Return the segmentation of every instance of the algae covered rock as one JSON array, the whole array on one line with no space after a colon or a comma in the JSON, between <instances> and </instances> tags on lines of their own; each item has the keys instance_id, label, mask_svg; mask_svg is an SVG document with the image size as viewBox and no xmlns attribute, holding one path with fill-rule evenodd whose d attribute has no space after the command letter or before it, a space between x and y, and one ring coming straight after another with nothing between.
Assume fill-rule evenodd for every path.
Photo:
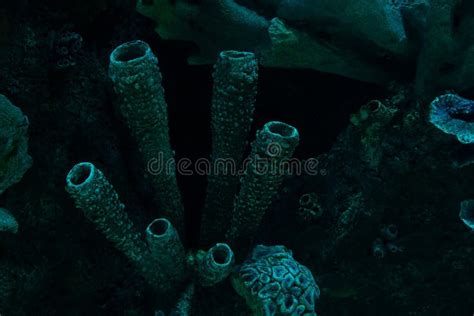
<instances>
[{"instance_id":1,"label":"algae covered rock","mask_svg":"<svg viewBox=\"0 0 474 316\"><path fill-rule=\"evenodd\" d=\"M4 95L0 94L0 194L12 185L20 181L24 174L32 166L32 158L27 154L28 146L28 139L27 132L29 123L27 118L18 107L14 106Z\"/></svg>"},{"instance_id":2,"label":"algae covered rock","mask_svg":"<svg viewBox=\"0 0 474 316\"><path fill-rule=\"evenodd\" d=\"M233 287L239 294L245 298L247 303L252 310L254 315L316 315L315 310L315 301L320 297L320 291L309 269L297 262L293 257L292 252L283 246L271 246L257 245L248 259L237 269L232 279Z\"/></svg>"}]
</instances>

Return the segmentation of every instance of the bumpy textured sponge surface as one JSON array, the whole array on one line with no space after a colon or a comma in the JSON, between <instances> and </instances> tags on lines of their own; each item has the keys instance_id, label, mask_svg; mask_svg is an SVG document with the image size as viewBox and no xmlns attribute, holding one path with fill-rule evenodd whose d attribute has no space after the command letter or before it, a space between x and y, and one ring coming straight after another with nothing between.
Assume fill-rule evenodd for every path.
<instances>
[{"instance_id":1,"label":"bumpy textured sponge surface","mask_svg":"<svg viewBox=\"0 0 474 316\"><path fill-rule=\"evenodd\" d=\"M142 256L144 252L144 244L139 235L133 229L133 224L124 210L124 206L121 202L113 187L108 181L102 172L91 163L85 162L76 165L72 168L67 177L66 184L66 189L75 202L76 206L84 212L85 216L95 224L98 229L104 233L107 238L113 242L118 249L122 251L134 262L139 262L143 260Z\"/></svg>"},{"instance_id":2,"label":"bumpy textured sponge surface","mask_svg":"<svg viewBox=\"0 0 474 316\"><path fill-rule=\"evenodd\" d=\"M207 243L222 239L229 224L235 196L239 185L238 171L242 162L253 119L257 91L258 71L257 59L253 53L233 51L226 51L221 53L215 66L213 75L214 81L212 104L212 151L211 160L213 169L208 177L208 185L205 210L203 214L203 221L201 229L201 237Z\"/></svg>"},{"instance_id":3,"label":"bumpy textured sponge surface","mask_svg":"<svg viewBox=\"0 0 474 316\"><path fill-rule=\"evenodd\" d=\"M24 174L32 166L32 158L27 154L28 146L28 137L27 132L29 123L27 118L18 107L14 106L4 95L0 94L0 194L2 193L12 185L20 181Z\"/></svg>"},{"instance_id":4,"label":"bumpy textured sponge surface","mask_svg":"<svg viewBox=\"0 0 474 316\"><path fill-rule=\"evenodd\" d=\"M264 215L278 191L285 175L284 165L291 158L299 142L299 134L296 128L284 123L274 121L266 124L257 134L256 140L252 143L252 149L246 165L245 173L241 180L242 184L241 190L236 200L230 228L227 234L227 238L231 241L231 244L240 247L248 247L253 240Z\"/></svg>"},{"instance_id":5,"label":"bumpy textured sponge surface","mask_svg":"<svg viewBox=\"0 0 474 316\"><path fill-rule=\"evenodd\" d=\"M234 254L230 247L226 244L219 243L206 252L200 250L197 254L197 271L199 283L204 286L212 286L222 281L228 277L232 270L234 265Z\"/></svg>"},{"instance_id":6,"label":"bumpy textured sponge surface","mask_svg":"<svg viewBox=\"0 0 474 316\"><path fill-rule=\"evenodd\" d=\"M258 245L247 260L237 269L232 279L232 284L237 292L246 299L248 305L257 316L280 315L316 315L315 310L315 301L320 297L320 291L309 269L297 262L292 256L292 252L283 246L268 246Z\"/></svg>"},{"instance_id":7,"label":"bumpy textured sponge surface","mask_svg":"<svg viewBox=\"0 0 474 316\"><path fill-rule=\"evenodd\" d=\"M170 144L167 107L165 100L161 74L158 65L158 60L147 43L140 41L131 41L118 46L110 55L109 75L114 84L114 87L119 99L119 108L138 145L146 167L145 175L149 178L154 187L159 208L163 215L182 233L184 222L184 212L177 183L174 157L174 153Z\"/></svg>"}]
</instances>

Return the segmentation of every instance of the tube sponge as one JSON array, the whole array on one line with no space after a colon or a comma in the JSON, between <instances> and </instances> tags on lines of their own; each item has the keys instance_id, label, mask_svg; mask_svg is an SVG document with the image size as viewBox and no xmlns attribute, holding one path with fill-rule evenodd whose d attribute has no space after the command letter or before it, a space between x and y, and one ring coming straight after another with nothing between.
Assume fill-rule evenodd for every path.
<instances>
[{"instance_id":1,"label":"tube sponge","mask_svg":"<svg viewBox=\"0 0 474 316\"><path fill-rule=\"evenodd\" d=\"M255 107L255 100L257 92L258 66L254 53L233 51L225 51L220 54L213 73L214 85L212 103L212 164L213 168L212 172L208 177L208 184L206 202L201 229L201 237L206 242L222 239L229 224L235 196L238 190L239 181L237 170L241 165L250 131Z\"/></svg>"},{"instance_id":2,"label":"tube sponge","mask_svg":"<svg viewBox=\"0 0 474 316\"><path fill-rule=\"evenodd\" d=\"M166 282L166 277L160 269L155 265L146 244L141 238L140 234L134 230L133 224L124 210L124 206L120 201L118 196L113 187L107 180L101 171L92 164L87 162L80 163L73 167L67 176L66 183L66 189L75 202L76 206L82 210L87 218L94 223L97 228L132 262L151 285L161 290L166 290L172 286Z\"/></svg>"},{"instance_id":3,"label":"tube sponge","mask_svg":"<svg viewBox=\"0 0 474 316\"><path fill-rule=\"evenodd\" d=\"M269 246L257 245L247 260L241 266L237 268L235 273L232 277L232 284L237 293L245 298L248 305L252 310L254 315L315 315L315 301L320 297L320 290L314 279L310 270L296 261L293 257L292 252L283 246Z\"/></svg>"},{"instance_id":4,"label":"tube sponge","mask_svg":"<svg viewBox=\"0 0 474 316\"><path fill-rule=\"evenodd\" d=\"M17 233L19 227L18 223L15 218L8 210L1 208L0 209L0 232L4 232Z\"/></svg>"},{"instance_id":5,"label":"tube sponge","mask_svg":"<svg viewBox=\"0 0 474 316\"><path fill-rule=\"evenodd\" d=\"M158 65L158 61L148 44L142 41L132 41L118 46L110 55L109 75L114 84L115 90L119 98L120 111L138 144L139 149L148 168L146 174L150 179L157 193L157 200L160 211L181 231L184 224L184 212L176 177L174 154L170 144L167 108L164 96L164 91L161 85L162 78ZM151 170L150 166L154 161L161 165L156 166L160 170Z\"/></svg>"},{"instance_id":6,"label":"tube sponge","mask_svg":"<svg viewBox=\"0 0 474 316\"><path fill-rule=\"evenodd\" d=\"M20 181L24 174L32 166L32 158L27 154L28 146L28 136L27 134L29 123L27 118L18 107L14 106L4 95L0 94L0 194L2 193L12 185Z\"/></svg>"},{"instance_id":7,"label":"tube sponge","mask_svg":"<svg viewBox=\"0 0 474 316\"><path fill-rule=\"evenodd\" d=\"M166 273L166 278L168 283L173 285L173 287L178 287L187 278L186 256L184 246L183 246L176 230L168 220L163 218L161 218L153 221L146 229L146 239L153 258L152 262L156 263L155 269L160 269Z\"/></svg>"},{"instance_id":8,"label":"tube sponge","mask_svg":"<svg viewBox=\"0 0 474 316\"><path fill-rule=\"evenodd\" d=\"M241 181L242 185L241 190L236 199L230 228L227 234L227 238L233 243L235 243L248 246L253 240L265 212L271 204L280 187L284 177L284 162L291 158L299 142L299 134L296 128L281 122L272 121L266 124L263 129L257 132L256 140L253 142L250 156L247 162L245 173Z\"/></svg>"},{"instance_id":9,"label":"tube sponge","mask_svg":"<svg viewBox=\"0 0 474 316\"><path fill-rule=\"evenodd\" d=\"M448 94L437 97L431 104L430 122L439 129L445 133L454 135L461 143L468 144L474 143L474 101L462 98L454 94Z\"/></svg>"},{"instance_id":10,"label":"tube sponge","mask_svg":"<svg viewBox=\"0 0 474 316\"><path fill-rule=\"evenodd\" d=\"M230 247L226 244L218 243L207 252L199 251L197 255L197 271L199 283L203 286L212 286L222 281L228 277L232 270L234 265L234 254Z\"/></svg>"}]
</instances>

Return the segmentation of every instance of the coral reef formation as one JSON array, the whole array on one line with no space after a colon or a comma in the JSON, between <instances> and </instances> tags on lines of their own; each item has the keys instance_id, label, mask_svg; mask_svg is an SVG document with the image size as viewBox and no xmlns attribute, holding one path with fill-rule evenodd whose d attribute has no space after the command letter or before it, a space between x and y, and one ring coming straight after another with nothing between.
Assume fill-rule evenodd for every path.
<instances>
[{"instance_id":1,"label":"coral reef formation","mask_svg":"<svg viewBox=\"0 0 474 316\"><path fill-rule=\"evenodd\" d=\"M5 96L0 94L0 132L1 136L0 141L0 194L2 193L12 185L20 181L24 174L32 166L32 160L28 153L28 137L27 133L29 124L27 117L22 113L20 109L12 104Z\"/></svg>"},{"instance_id":2,"label":"coral reef formation","mask_svg":"<svg viewBox=\"0 0 474 316\"><path fill-rule=\"evenodd\" d=\"M167 218L156 219L146 228L146 243L128 216L113 187L101 172L92 163L82 162L73 167L66 178L66 188L76 204L106 237L129 259L148 282L157 292L175 297L188 281L206 287L214 286L227 278L233 269L235 261L233 251L227 244L218 243L207 251L190 252L187 257L178 232ZM177 226L184 229L184 210L173 211L170 207L182 208L181 199L176 180L176 167L168 133L167 110L157 60L146 42L134 41L120 45L111 53L109 73L119 97L121 111L139 144L140 150L145 159L153 159L153 155L161 156L159 163L169 160L164 170L151 175L155 177L155 190L167 185L172 186L157 192L160 199L159 207L165 216L170 216ZM222 234L228 229L227 238L235 248L244 254L251 246L262 218L278 191L284 178L287 164L299 142L299 134L296 128L281 122L271 121L258 131L241 180L242 187L231 213L221 205L230 207L236 193L239 177L236 169L230 174L231 178L218 179L218 174L210 184L208 199L220 199L218 188L227 189L223 202L208 203L206 212L210 216L216 212L226 212L233 216L229 223L219 222L220 216L210 225L210 217L205 222L203 235L208 239L218 236L218 230L211 225L219 225ZM214 150L212 159L215 163L220 159L231 159L236 166L241 164L253 115L256 92L257 67L253 53L227 51L222 53L214 74L215 82L213 105ZM301 271L307 279L313 276ZM286 257L291 259L291 252L286 251ZM193 296L184 292L183 297ZM293 310L296 306L286 306Z\"/></svg>"},{"instance_id":3,"label":"coral reef formation","mask_svg":"<svg viewBox=\"0 0 474 316\"><path fill-rule=\"evenodd\" d=\"M133 224L124 210L124 206L120 201L112 185L108 182L103 173L90 163L80 163L72 168L67 177L66 183L66 189L75 201L77 207L82 210L88 219L92 221L119 250L124 253L143 275L150 284L162 292L170 291L174 287L179 286L179 278L181 282L186 276L181 274L176 281L175 272L182 273L184 264L179 264L185 260L184 249L169 222L157 220L152 223L147 230L148 245L142 240L141 236L134 228Z\"/></svg>"},{"instance_id":4,"label":"coral reef formation","mask_svg":"<svg viewBox=\"0 0 474 316\"><path fill-rule=\"evenodd\" d=\"M9 226L0 238L0 313L11 316L36 315L248 315L261 313L266 306L277 314L294 314L302 309L294 267L286 249L291 248L298 261L316 274L321 296L315 309L323 315L433 315L442 314L471 315L474 307L472 257L474 250L472 229L474 149L470 141L473 76L474 2L453 0L336 1L232 0L221 1L139 0L139 14L131 1L97 1L7 0L0 3L0 90L10 101L1 100L0 105L18 105L30 124L19 114L12 125L0 124L13 141L6 140L4 163L20 152L27 156L24 144L36 162L17 185L7 184L1 195L0 225L5 215ZM211 152L212 163L219 159L220 143L235 145L234 155L239 162L248 150L246 138L267 122L283 121L297 127L303 138L291 163L317 162L317 173L288 174L265 211L251 226L254 231L243 246L225 237L233 218L235 196L242 196L249 176L242 173L235 188L220 195L221 184L206 196L206 176L178 174L162 191L151 185L159 176L159 153L153 152L149 166L141 143L148 139L136 135L129 116L137 113L137 127L158 122L142 113L137 101L159 101L161 84L166 92L166 103L155 106L168 112L159 127L172 139L159 144L170 150L170 159L203 159ZM160 57L160 71L167 80L153 85L154 97L140 75L152 73L153 81L158 77L155 57L147 55L120 64L124 67L151 61L135 78L137 86L108 77L110 52L120 43L143 38ZM76 191L76 202L64 190L64 176L80 161L90 161L103 172L102 188L85 196ZM288 248L268 247L281 254L243 262L253 244L284 245ZM159 201L167 189L175 193L166 203L177 203L182 194L186 220ZM223 56L248 56L248 72L230 65ZM254 118L250 115L256 90L257 60L259 93ZM234 262L233 282L250 304L233 290L228 275ZM193 63L215 63L213 94L210 65L192 66L185 61ZM224 204L217 226L207 221ZM15 174L24 174L12 164L1 164ZM245 278L257 277L253 287L245 288ZM99 193L112 203L93 202ZM120 110L127 101L132 114ZM224 103L231 109L222 117ZM240 127L232 124L238 114ZM74 201L85 210L74 209ZM455 126L454 134L444 130Z\"/></svg>"},{"instance_id":5,"label":"coral reef formation","mask_svg":"<svg viewBox=\"0 0 474 316\"><path fill-rule=\"evenodd\" d=\"M247 303L252 309L254 315L316 315L315 310L315 301L320 297L320 291L310 271L304 266L300 264L294 259L291 251L282 246L271 246L257 245L249 257L236 271L232 278L232 283L237 292L246 299Z\"/></svg>"}]
</instances>

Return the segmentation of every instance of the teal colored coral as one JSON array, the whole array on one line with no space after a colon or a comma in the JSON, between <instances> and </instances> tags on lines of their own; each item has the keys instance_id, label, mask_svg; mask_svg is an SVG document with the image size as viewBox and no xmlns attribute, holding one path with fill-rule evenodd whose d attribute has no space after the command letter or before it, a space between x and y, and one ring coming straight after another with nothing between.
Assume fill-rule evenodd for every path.
<instances>
[{"instance_id":1,"label":"teal colored coral","mask_svg":"<svg viewBox=\"0 0 474 316\"><path fill-rule=\"evenodd\" d=\"M112 80L119 99L119 108L138 145L146 166L146 173L154 187L159 208L164 217L168 218L180 232L184 233L184 213L181 196L177 184L174 155L170 143L168 121L167 106L164 95L164 91L161 85L162 78L158 65L158 60L151 50L148 44L142 41L132 41L118 46L110 56L109 76Z\"/></svg>"},{"instance_id":2,"label":"teal colored coral","mask_svg":"<svg viewBox=\"0 0 474 316\"><path fill-rule=\"evenodd\" d=\"M153 221L146 229L146 239L153 258L152 262L158 265L150 268L155 269L160 269L164 272L166 272L166 278L171 285L172 283L174 287L179 287L188 276L188 272L186 264L186 255L184 247L176 230L170 222L167 219L161 218Z\"/></svg>"},{"instance_id":3,"label":"teal colored coral","mask_svg":"<svg viewBox=\"0 0 474 316\"><path fill-rule=\"evenodd\" d=\"M176 279L173 274L174 268L162 263L174 260L178 263L179 258L171 258L167 257L180 252L170 248L177 245L166 240L160 249L168 248L168 252L156 252L158 247L155 242L150 248L143 240L141 234L137 232L124 209L124 205L120 201L118 195L103 173L91 163L86 162L75 165L69 173L66 180L66 189L75 202L77 207L81 209L85 215L115 246L119 250L131 261L149 283L156 289L162 292L169 291L176 286Z\"/></svg>"},{"instance_id":4,"label":"teal colored coral","mask_svg":"<svg viewBox=\"0 0 474 316\"><path fill-rule=\"evenodd\" d=\"M4 95L0 94L0 194L14 184L20 181L24 174L32 166L32 159L28 154L28 131L29 121L19 108L12 104Z\"/></svg>"},{"instance_id":5,"label":"teal colored coral","mask_svg":"<svg viewBox=\"0 0 474 316\"><path fill-rule=\"evenodd\" d=\"M252 310L254 316L280 315L316 315L315 308L315 303L320 295L320 290L313 277L310 270L296 261L293 257L292 252L283 246L271 246L257 245L250 256L241 266L237 268L235 273L232 277L232 283L234 288L238 294L244 297L248 305Z\"/></svg>"},{"instance_id":6,"label":"teal colored coral","mask_svg":"<svg viewBox=\"0 0 474 316\"><path fill-rule=\"evenodd\" d=\"M231 221L231 225L227 235L228 240L234 245L241 247L247 247L251 244L258 229L264 214L271 204L281 185L285 174L284 166L287 161L292 158L294 152L299 142L299 134L296 128L284 123L274 121L266 124L257 134L256 140L252 143L252 149L246 167L245 173L241 181L242 185L241 190L236 199Z\"/></svg>"},{"instance_id":7,"label":"teal colored coral","mask_svg":"<svg viewBox=\"0 0 474 316\"><path fill-rule=\"evenodd\" d=\"M430 122L439 129L445 133L456 136L461 143L468 144L474 143L474 101L466 99L454 94L447 94L438 97L431 103Z\"/></svg>"},{"instance_id":8,"label":"teal colored coral","mask_svg":"<svg viewBox=\"0 0 474 316\"><path fill-rule=\"evenodd\" d=\"M257 91L258 71L258 65L254 53L233 51L225 51L220 54L213 73L214 83L211 113L212 111L212 144L211 165L213 169L208 177L208 184L206 202L203 214L201 229L201 239L207 244L214 240L218 240L224 238L227 227L228 228L234 201L239 184L238 170L242 162L253 119Z\"/></svg>"},{"instance_id":9,"label":"teal colored coral","mask_svg":"<svg viewBox=\"0 0 474 316\"><path fill-rule=\"evenodd\" d=\"M17 233L18 231L19 226L17 221L13 215L7 210L3 208L0 208L0 232L4 232Z\"/></svg>"},{"instance_id":10,"label":"teal colored coral","mask_svg":"<svg viewBox=\"0 0 474 316\"><path fill-rule=\"evenodd\" d=\"M199 283L203 286L212 286L226 279L231 272L234 266L234 254L230 247L227 244L219 243L206 252L202 251L199 251L196 256L197 266L197 275Z\"/></svg>"}]
</instances>

